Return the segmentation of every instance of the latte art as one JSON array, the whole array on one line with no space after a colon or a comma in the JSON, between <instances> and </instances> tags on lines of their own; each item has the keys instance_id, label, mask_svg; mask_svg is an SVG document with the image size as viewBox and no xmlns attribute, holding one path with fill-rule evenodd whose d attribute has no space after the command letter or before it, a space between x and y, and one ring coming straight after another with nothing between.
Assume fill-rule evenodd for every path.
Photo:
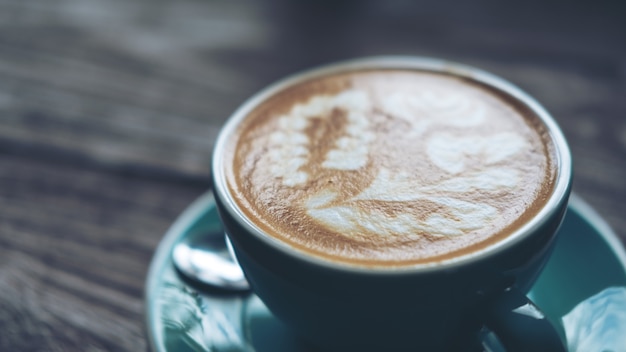
<instances>
[{"instance_id":1,"label":"latte art","mask_svg":"<svg viewBox=\"0 0 626 352\"><path fill-rule=\"evenodd\" d=\"M436 165L449 173L456 174L464 171L466 167L465 163L469 161L474 156L479 157L485 164L489 165L504 161L515 156L515 154L528 150L533 147L516 133L505 132L483 137L479 135L473 136L457 136L442 132L428 139L427 154L430 160Z\"/></svg>"},{"instance_id":2,"label":"latte art","mask_svg":"<svg viewBox=\"0 0 626 352\"><path fill-rule=\"evenodd\" d=\"M421 134L433 124L440 124L461 127L466 127L477 125L484 121L484 106L478 102L472 101L469 97L451 92L427 90L412 93L406 92L394 92L388 97L383 97L383 108L394 116L406 120L411 126L411 133L417 136ZM421 116L417 120L415 116Z\"/></svg>"},{"instance_id":3,"label":"latte art","mask_svg":"<svg viewBox=\"0 0 626 352\"><path fill-rule=\"evenodd\" d=\"M507 235L540 208L543 197L550 189L554 173L552 157L536 117L519 111L503 97L477 84L451 76L416 71L382 70L340 74L302 83L277 94L248 115L233 142L229 186L239 205L256 224L269 234L295 247L315 255L343 262L372 265L400 265L436 260L465 251L479 249Z\"/></svg>"},{"instance_id":4,"label":"latte art","mask_svg":"<svg viewBox=\"0 0 626 352\"><path fill-rule=\"evenodd\" d=\"M366 113L370 108L370 103L366 94L358 91L347 91L335 96L318 96L311 99L306 103L294 106L288 114L279 117L278 130L269 136L268 151L270 170L274 176L281 179L283 184L288 187L306 183L309 177L307 173L300 171L301 167L308 162L310 139L303 131L309 126L309 119L327 116L335 109L340 109L346 113L348 124L345 135L336 141L336 147L328 152L322 166L329 168L348 170L356 170L364 166L367 161L368 152L367 143L373 139L374 135L366 130L369 124Z\"/></svg>"}]
</instances>

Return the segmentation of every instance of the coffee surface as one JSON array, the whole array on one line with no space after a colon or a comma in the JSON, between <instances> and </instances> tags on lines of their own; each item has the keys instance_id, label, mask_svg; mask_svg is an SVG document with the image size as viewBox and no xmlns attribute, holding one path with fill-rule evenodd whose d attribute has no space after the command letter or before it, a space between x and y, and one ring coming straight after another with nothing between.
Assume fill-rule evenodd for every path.
<instances>
[{"instance_id":1,"label":"coffee surface","mask_svg":"<svg viewBox=\"0 0 626 352\"><path fill-rule=\"evenodd\" d=\"M477 82L447 74L395 69L353 71L307 80L278 92L252 110L230 138L224 159L229 190L238 206L254 224L268 234L304 252L333 261L366 266L398 266L439 261L481 249L507 236L533 217L549 197L556 173L551 139L540 120L531 110L507 95Z\"/></svg>"}]
</instances>

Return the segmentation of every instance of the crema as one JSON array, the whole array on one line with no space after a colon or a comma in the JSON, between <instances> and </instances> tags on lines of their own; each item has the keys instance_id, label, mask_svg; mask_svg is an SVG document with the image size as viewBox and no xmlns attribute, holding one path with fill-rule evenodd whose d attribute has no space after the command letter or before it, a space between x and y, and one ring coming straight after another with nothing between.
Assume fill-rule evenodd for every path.
<instances>
[{"instance_id":1,"label":"crema","mask_svg":"<svg viewBox=\"0 0 626 352\"><path fill-rule=\"evenodd\" d=\"M556 173L553 143L540 119L529 109L509 95L476 81L450 74L408 69L378 69L336 73L299 82L276 93L253 108L229 137L225 151L225 171L229 192L245 216L262 231L304 253L333 261L366 266L400 266L439 261L482 249L508 236L534 216L544 205L553 189Z\"/></svg>"}]
</instances>

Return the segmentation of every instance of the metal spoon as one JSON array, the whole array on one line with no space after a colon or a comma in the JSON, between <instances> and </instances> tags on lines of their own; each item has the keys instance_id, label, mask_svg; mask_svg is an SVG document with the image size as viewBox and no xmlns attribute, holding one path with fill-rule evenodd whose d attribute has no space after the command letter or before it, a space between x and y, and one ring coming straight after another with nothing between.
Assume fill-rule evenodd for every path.
<instances>
[{"instance_id":1,"label":"metal spoon","mask_svg":"<svg viewBox=\"0 0 626 352\"><path fill-rule=\"evenodd\" d=\"M191 232L181 239L175 246L172 253L173 262L176 268L187 278L200 283L222 289L232 291L248 291L250 287L233 253L232 246L230 242L223 232L219 231L212 232Z\"/></svg>"}]
</instances>

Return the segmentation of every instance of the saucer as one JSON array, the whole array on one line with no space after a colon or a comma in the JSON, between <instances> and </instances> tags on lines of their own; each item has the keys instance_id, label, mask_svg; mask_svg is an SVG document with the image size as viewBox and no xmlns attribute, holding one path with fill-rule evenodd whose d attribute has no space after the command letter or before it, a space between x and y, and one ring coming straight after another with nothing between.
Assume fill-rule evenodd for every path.
<instances>
[{"instance_id":1,"label":"saucer","mask_svg":"<svg viewBox=\"0 0 626 352\"><path fill-rule=\"evenodd\" d=\"M315 350L296 337L280 322L274 317L254 294L236 294L220 292L206 287L200 288L183 280L174 268L171 259L172 248L186 233L199 231L204 232L219 230L221 226L212 193L207 192L188 207L166 233L152 260L147 278L145 294L145 314L147 334L151 350L155 352L220 351L251 351L294 352ZM608 287L615 286L626 286L626 252L615 234L596 212L577 196L572 195L554 254L529 294L553 322L557 322L579 303ZM488 349L498 351L497 346Z\"/></svg>"}]
</instances>

